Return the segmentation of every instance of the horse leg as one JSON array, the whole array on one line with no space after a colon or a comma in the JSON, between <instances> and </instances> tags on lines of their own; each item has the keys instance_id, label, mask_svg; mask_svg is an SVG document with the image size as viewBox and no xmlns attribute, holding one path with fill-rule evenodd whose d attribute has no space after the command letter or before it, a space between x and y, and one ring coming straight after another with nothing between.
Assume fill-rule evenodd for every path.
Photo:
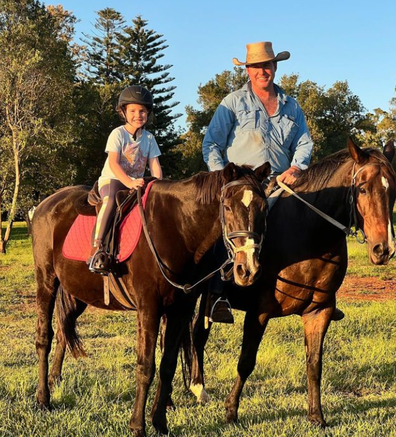
<instances>
[{"instance_id":1,"label":"horse leg","mask_svg":"<svg viewBox=\"0 0 396 437\"><path fill-rule=\"evenodd\" d=\"M66 297L64 292L61 288L58 292L58 299L56 303L57 322L56 339L56 347L49 376L49 385L51 393L56 386L59 385L62 379L62 369L67 345L68 343L72 354L75 358L86 355L78 339L78 336L76 330L76 322L79 316L85 311L87 304L73 297L68 293Z\"/></svg>"},{"instance_id":2,"label":"horse leg","mask_svg":"<svg viewBox=\"0 0 396 437\"><path fill-rule=\"evenodd\" d=\"M327 331L333 312L333 308L327 308L319 312L309 313L303 316L305 340L308 389L308 418L313 423L325 427L326 423L323 416L321 404L321 393L320 389L322 369L323 344L325 335Z\"/></svg>"},{"instance_id":3,"label":"horse leg","mask_svg":"<svg viewBox=\"0 0 396 437\"><path fill-rule=\"evenodd\" d=\"M178 354L184 333L188 329L188 325L192 317L195 305L195 300L180 299L182 300L168 308L167 313L167 319L164 343L164 348L159 371L159 380L157 392L152 414L152 423L158 433L168 435L167 421L166 418L166 411L169 398L172 391L172 383L176 368Z\"/></svg>"},{"instance_id":4,"label":"horse leg","mask_svg":"<svg viewBox=\"0 0 396 437\"><path fill-rule=\"evenodd\" d=\"M204 374L204 349L208 339L212 323L210 321L207 328L205 328L205 318L207 294L202 296L198 315L194 321L193 328L192 360L191 373L191 379L190 390L196 397L198 403L206 404L209 400L209 396L205 389Z\"/></svg>"},{"instance_id":5,"label":"horse leg","mask_svg":"<svg viewBox=\"0 0 396 437\"><path fill-rule=\"evenodd\" d=\"M129 426L134 437L146 437L145 426L145 413L148 391L153 379L155 371L155 350L159 329L160 317L156 304L144 311L142 310L138 311L137 349L136 389L136 395L131 418Z\"/></svg>"},{"instance_id":6,"label":"horse leg","mask_svg":"<svg viewBox=\"0 0 396 437\"><path fill-rule=\"evenodd\" d=\"M52 319L54 310L56 294L59 282L54 272L49 272L36 267L37 295L36 299L38 316L36 334L36 351L38 355L39 363L39 378L36 396L36 399L41 409L50 407L50 393L48 375L49 366L48 357L51 349L51 345L54 333L52 326Z\"/></svg>"},{"instance_id":7,"label":"horse leg","mask_svg":"<svg viewBox=\"0 0 396 437\"><path fill-rule=\"evenodd\" d=\"M225 402L226 412L226 419L227 423L232 423L238 421L238 415L239 399L245 383L247 379L254 369L256 362L257 352L263 335L268 322L268 318L266 318L260 323L256 314L252 314L247 312L245 317L243 337L242 348L238 364L238 375L231 392Z\"/></svg>"}]
</instances>

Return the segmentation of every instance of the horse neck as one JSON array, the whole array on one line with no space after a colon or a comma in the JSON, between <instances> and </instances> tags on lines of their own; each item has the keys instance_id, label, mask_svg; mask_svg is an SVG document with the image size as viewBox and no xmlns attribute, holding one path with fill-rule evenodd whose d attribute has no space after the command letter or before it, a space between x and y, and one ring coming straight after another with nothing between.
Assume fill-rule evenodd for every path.
<instances>
[{"instance_id":1,"label":"horse neck","mask_svg":"<svg viewBox=\"0 0 396 437\"><path fill-rule=\"evenodd\" d=\"M164 181L154 184L154 190L153 195L159 197L154 203L153 213L156 218L160 212L166 218L167 226L179 230L180 237L185 241L185 244L189 251L194 251L202 244L204 240L209 240L214 242L221 237L221 227L219 217L219 196L208 204L203 203L197 200L197 193L194 184L191 180L186 180L182 181ZM165 211L154 210L163 204ZM162 218L159 218L159 227L161 227Z\"/></svg>"},{"instance_id":2,"label":"horse neck","mask_svg":"<svg viewBox=\"0 0 396 437\"><path fill-rule=\"evenodd\" d=\"M340 220L343 224L348 225L347 220L349 220L350 206L348 201L350 192L352 170L353 164L350 159L343 164L326 179L321 181L313 179L311 182L303 185L296 190L302 197L318 209L336 220ZM321 178L319 174L317 179ZM319 220L322 220L318 215Z\"/></svg>"}]
</instances>

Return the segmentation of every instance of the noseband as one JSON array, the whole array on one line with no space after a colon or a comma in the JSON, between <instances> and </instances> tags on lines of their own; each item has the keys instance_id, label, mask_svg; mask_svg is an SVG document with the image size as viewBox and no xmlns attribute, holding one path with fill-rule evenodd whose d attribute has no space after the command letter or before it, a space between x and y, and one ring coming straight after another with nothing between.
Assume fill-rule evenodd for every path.
<instances>
[{"instance_id":1,"label":"noseband","mask_svg":"<svg viewBox=\"0 0 396 437\"><path fill-rule=\"evenodd\" d=\"M224 243L229 255L230 262L234 261L236 253L247 250L252 249L258 249L259 254L260 253L264 236L263 234L259 235L258 233L247 230L239 230L231 232L228 232L227 225L225 221L224 206L224 202L226 193L229 188L240 185L254 185L251 183L246 181L240 180L236 180L228 183L221 188L220 207L220 220L221 224ZM242 246L238 247L235 244L233 240L240 237L248 239L249 238L253 239L253 243L248 243ZM255 243L255 241L259 241L259 243Z\"/></svg>"}]
</instances>

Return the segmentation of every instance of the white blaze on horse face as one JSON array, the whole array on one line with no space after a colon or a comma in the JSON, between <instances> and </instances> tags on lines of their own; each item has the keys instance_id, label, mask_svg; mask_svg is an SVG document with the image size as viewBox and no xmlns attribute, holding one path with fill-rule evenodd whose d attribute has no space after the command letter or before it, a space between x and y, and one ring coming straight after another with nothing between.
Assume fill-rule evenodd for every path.
<instances>
[{"instance_id":1,"label":"white blaze on horse face","mask_svg":"<svg viewBox=\"0 0 396 437\"><path fill-rule=\"evenodd\" d=\"M245 251L247 260L247 264L250 268L250 269L252 272L255 265L254 262L254 257L255 249L256 248L252 247ZM247 238L246 241L245 245L248 246L252 245L253 246L255 243L254 239L250 238Z\"/></svg>"},{"instance_id":2,"label":"white blaze on horse face","mask_svg":"<svg viewBox=\"0 0 396 437\"><path fill-rule=\"evenodd\" d=\"M250 190L245 190L243 195L242 202L246 207L247 208L248 208L253 199L253 192Z\"/></svg>"},{"instance_id":3,"label":"white blaze on horse face","mask_svg":"<svg viewBox=\"0 0 396 437\"><path fill-rule=\"evenodd\" d=\"M393 238L392 225L391 221L389 219L388 226L388 242L389 250L393 252L394 252L395 248L395 243Z\"/></svg>"},{"instance_id":4,"label":"white blaze on horse face","mask_svg":"<svg viewBox=\"0 0 396 437\"><path fill-rule=\"evenodd\" d=\"M384 187L386 191L389 187L389 183L387 179L383 176L382 177L381 179L382 183L383 187L384 185Z\"/></svg>"}]
</instances>

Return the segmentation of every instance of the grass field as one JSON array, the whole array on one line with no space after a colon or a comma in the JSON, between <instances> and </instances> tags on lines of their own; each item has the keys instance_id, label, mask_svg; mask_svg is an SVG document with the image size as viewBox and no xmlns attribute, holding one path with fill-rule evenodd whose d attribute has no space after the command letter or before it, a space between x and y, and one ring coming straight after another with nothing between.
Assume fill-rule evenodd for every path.
<instances>
[{"instance_id":1,"label":"grass field","mask_svg":"<svg viewBox=\"0 0 396 437\"><path fill-rule=\"evenodd\" d=\"M236 311L236 323L232 326L215 325L207 348L206 361L207 387L212 402L204 406L196 405L194 398L184 389L180 369L176 373L173 397L177 408L168 414L170 430L178 436L188 437L215 436L233 437L284 436L396 436L396 301L379 302L355 302L339 300L339 306L347 315L343 321L331 324L325 343L322 395L324 414L329 426L324 431L315 427L306 420L307 395L302 324L297 316L271 321L259 351L256 367L244 390L239 411L239 424L231 426L225 423L224 400L234 381L242 334L243 314ZM134 374L135 366L135 339L136 319L134 314L89 310L81 317L79 327L88 355L86 359L74 360L69 354L66 359L62 384L55 390L52 400L53 411L43 412L36 407L35 394L37 379L37 358L35 350L35 289L30 241L27 237L25 226L16 227L6 255L0 255L0 437L94 437L128 436L128 424L135 392ZM349 245L350 255L350 270L355 275L394 278L395 261L388 267L377 268L369 265L364 248L351 241ZM150 392L148 412L151 406L155 389ZM153 428L148 424L148 435L155 435Z\"/></svg>"}]
</instances>

